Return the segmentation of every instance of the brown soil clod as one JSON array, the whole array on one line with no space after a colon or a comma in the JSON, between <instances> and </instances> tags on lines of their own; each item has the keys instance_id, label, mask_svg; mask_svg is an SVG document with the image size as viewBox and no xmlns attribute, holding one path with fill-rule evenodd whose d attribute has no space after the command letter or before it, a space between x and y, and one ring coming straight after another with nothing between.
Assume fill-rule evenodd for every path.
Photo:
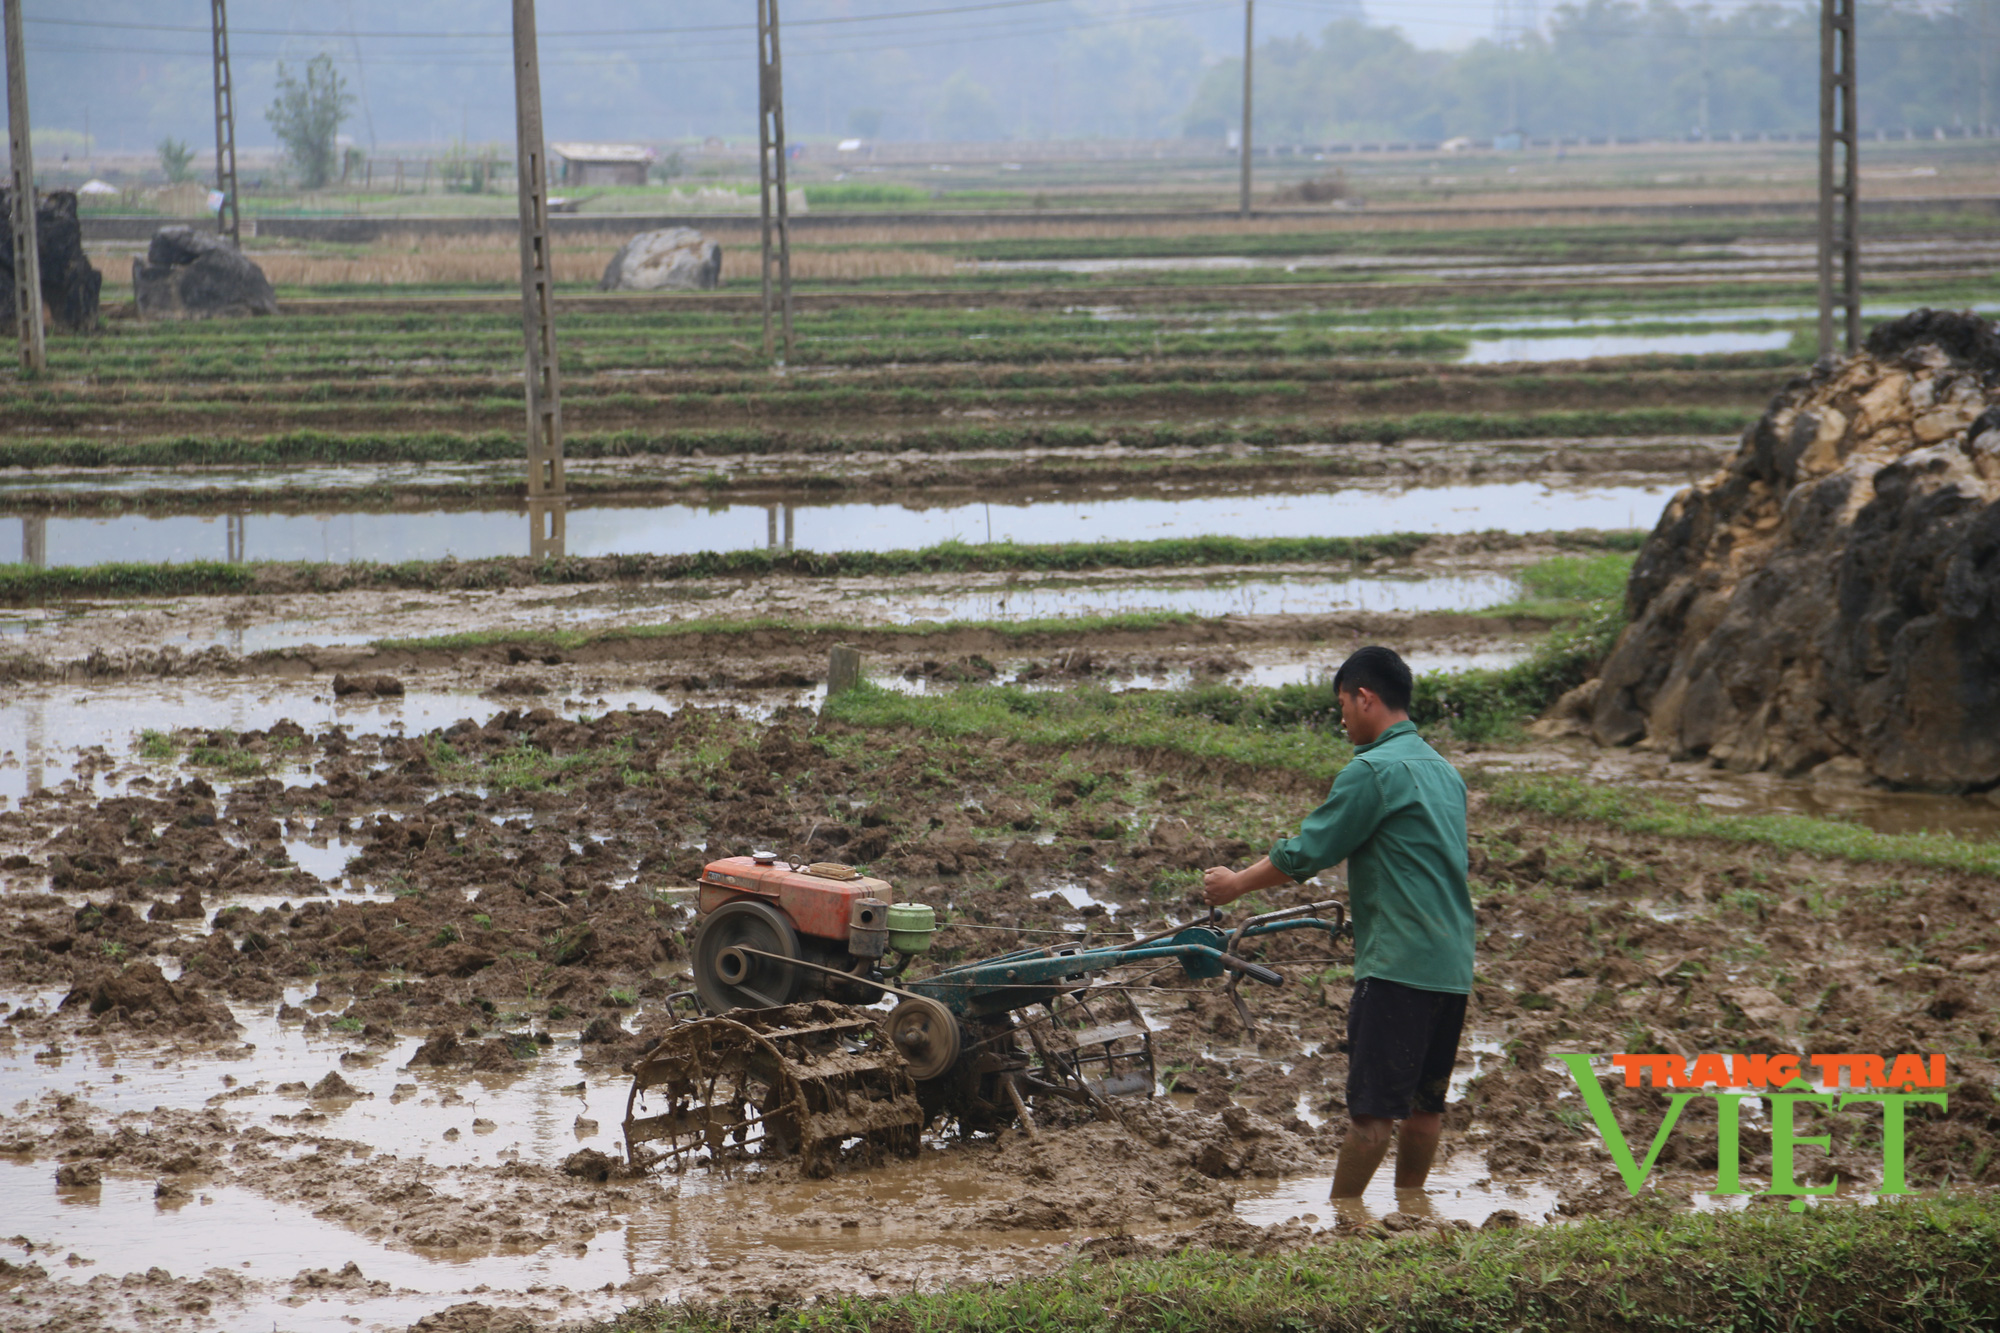
<instances>
[{"instance_id":1,"label":"brown soil clod","mask_svg":"<svg viewBox=\"0 0 2000 1333\"><path fill-rule=\"evenodd\" d=\"M356 695L366 695L376 697L402 697L405 692L404 682L395 676L379 673L354 675L336 674L330 685L336 697L346 697Z\"/></svg>"},{"instance_id":2,"label":"brown soil clod","mask_svg":"<svg viewBox=\"0 0 2000 1333\"><path fill-rule=\"evenodd\" d=\"M168 982L155 964L141 961L122 969L99 969L89 981L74 986L61 1002L60 1009L83 1008L102 1025L143 1026L159 1023L178 1028L234 1029L237 1025L227 1006L205 999L195 987Z\"/></svg>"}]
</instances>

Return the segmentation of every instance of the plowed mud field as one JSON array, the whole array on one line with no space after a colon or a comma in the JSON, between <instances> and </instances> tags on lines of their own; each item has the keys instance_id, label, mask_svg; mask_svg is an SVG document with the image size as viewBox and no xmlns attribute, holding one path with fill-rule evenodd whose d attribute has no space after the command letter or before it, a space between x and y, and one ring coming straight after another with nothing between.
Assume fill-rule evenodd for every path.
<instances>
[{"instance_id":1,"label":"plowed mud field","mask_svg":"<svg viewBox=\"0 0 2000 1333\"><path fill-rule=\"evenodd\" d=\"M810 1180L779 1159L724 1174L627 1178L595 1154L618 1155L627 1062L665 1029L667 996L688 986L689 882L708 858L766 845L803 858L860 862L941 914L938 958L971 958L1034 942L1127 939L1197 916L1195 871L1253 857L1321 794L1295 777L1104 745L1082 752L845 726L813 711L807 676L652 696L628 670L529 662L410 673L400 695L332 695L325 679L266 689L239 730L173 725L173 697L145 724L147 685L113 686L42 727L34 781L0 818L5 1022L0 1028L0 1165L14 1217L5 1299L19 1326L62 1328L396 1327L462 1303L578 1319L651 1297L742 1296L772 1302L1012 1274L1080 1247L1126 1252L1187 1243L1271 1251L1349 1229L1536 1223L1631 1207L1552 1051L1949 1050L1961 1078L1948 1117L1913 1124L1912 1174L1927 1182L1991 1180L2000 1112L1989 1098L2000 953L1991 877L1624 834L1496 807L1475 788L1473 865L1481 931L1478 988L1442 1163L1428 1195L1396 1196L1383 1176L1363 1208L1337 1214L1324 1196L1343 1121L1344 951L1300 932L1266 951L1288 983L1252 992L1253 1032L1216 988L1170 972L1102 976L1153 1028L1161 1086L1114 1121L1046 1117L1037 1136L935 1134L918 1156ZM1713 1207L1714 1140L1685 1125L1665 1151L1655 1193L1675 1206ZM1811 1166L1864 1190L1881 1168L1865 1130ZM1115 675L1121 662L1058 654L1009 664L1024 677ZM1630 1134L1651 1133L1655 1094L1618 1091ZM938 677L977 672L967 656L877 663ZM1339 894L1337 878L1262 905ZM1756 1123L1746 1133L1746 1171L1763 1170ZM1542 763L1594 763L1549 741Z\"/></svg>"}]
</instances>

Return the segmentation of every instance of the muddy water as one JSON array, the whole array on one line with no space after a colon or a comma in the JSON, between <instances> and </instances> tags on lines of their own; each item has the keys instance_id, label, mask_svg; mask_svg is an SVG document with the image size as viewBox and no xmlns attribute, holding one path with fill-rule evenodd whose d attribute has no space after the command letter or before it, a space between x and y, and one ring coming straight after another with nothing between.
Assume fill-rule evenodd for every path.
<instances>
[{"instance_id":1,"label":"muddy water","mask_svg":"<svg viewBox=\"0 0 2000 1333\"><path fill-rule=\"evenodd\" d=\"M939 1208L969 1218L1009 1207L1022 1193L1021 1178L991 1168L1024 1141L1015 1133L982 1147L933 1142L917 1158L810 1182L704 1173L636 1182L603 1199L582 1238L492 1251L423 1250L361 1233L314 1210L313 1201L275 1198L239 1168L240 1183L191 1180L181 1195L161 1195L151 1175L109 1168L99 1187L51 1188L49 1159L0 1158L0 1198L8 1201L9 1230L83 1302L91 1279L159 1285L179 1278L214 1298L197 1327L398 1328L430 1311L492 1291L571 1318L611 1313L635 1298L712 1295L738 1269L770 1277L795 1265L813 1265L816 1286L867 1291L887 1271L1000 1278L1023 1263L1053 1263L1077 1231L934 1225ZM437 1189L475 1199L510 1162L547 1167L581 1146L614 1153L625 1097L622 1077L579 1068L576 1040L562 1036L522 1074L509 1078L404 1068L420 1043L413 1037L358 1055L347 1041L305 1035L299 1024L238 1003L239 1044L215 1050L124 1051L89 1043L29 1051L29 1043L0 1038L0 1104L19 1114L70 1097L100 1126L180 1109L219 1108L240 1135L274 1129L262 1145L288 1159L334 1148L403 1179L416 1170ZM1374 1189L1363 1205L1377 1215L1398 1209L1477 1223L1501 1207L1539 1217L1556 1203L1544 1185L1493 1186L1476 1151L1462 1151L1440 1167L1427 1197ZM1298 1219L1320 1230L1334 1225L1323 1171L1238 1183L1233 1213L1256 1226ZM370 1286L331 1291L304 1281L305 1269L338 1270L351 1262ZM301 1088L336 1070L360 1096L312 1100ZM5 994L6 1005L51 1009L60 991ZM326 1010L306 989L293 988L285 1002ZM831 1277L827 1264L855 1270Z\"/></svg>"},{"instance_id":2,"label":"muddy water","mask_svg":"<svg viewBox=\"0 0 2000 1333\"><path fill-rule=\"evenodd\" d=\"M1649 527L1680 482L1663 479L1646 484L1565 486L1533 482L1397 487L1359 482L1319 492L1092 499L1058 498L917 508L893 504L822 504L803 496L755 504L572 507L567 516L569 555L676 554L768 547L832 552L907 549L949 541L1034 543L1185 538L1217 534L1296 537L1497 530L1510 532ZM526 554L530 534L524 512L509 507L421 512L248 513L0 518L0 551L19 550L27 563L67 567L113 561L250 560L336 562L490 557Z\"/></svg>"},{"instance_id":3,"label":"muddy water","mask_svg":"<svg viewBox=\"0 0 2000 1333\"><path fill-rule=\"evenodd\" d=\"M227 683L194 684L168 681L91 687L18 688L0 700L0 809L32 792L55 788L87 771L92 792L111 796L144 770L136 764L107 768L85 761L86 752L100 749L110 756L126 756L144 732L200 728L236 732L264 730L287 718L316 733L333 727L417 733L443 727L467 717L484 721L520 701L494 701L467 690L413 690L400 697L357 703L336 699L324 685L254 689ZM593 693L588 699L531 701L595 714L630 706L669 710L675 705L651 690ZM272 774L291 786L313 780L303 770Z\"/></svg>"},{"instance_id":4,"label":"muddy water","mask_svg":"<svg viewBox=\"0 0 2000 1333\"><path fill-rule=\"evenodd\" d=\"M243 599L189 597L162 604L133 602L69 605L56 614L23 613L15 637L38 657L65 662L140 648L196 652L219 648L238 655L288 648L338 649L387 639L420 638L480 628L529 635L580 630L609 633L622 627L750 618L876 626L1080 617L1143 611L1219 616L1471 612L1516 599L1520 591L1512 576L1491 566L1520 562L1506 553L1492 561L1374 562L1369 576L1339 577L1316 571L1213 569L1196 574L1116 578L1097 573L978 573L896 578L738 578L638 584L442 592L354 590L335 594L285 594Z\"/></svg>"},{"instance_id":5,"label":"muddy water","mask_svg":"<svg viewBox=\"0 0 2000 1333\"><path fill-rule=\"evenodd\" d=\"M50 1190L47 1164L0 1163L0 1198L8 1198L11 1229L58 1253L71 1252L92 1264L76 1274L144 1272L155 1265L185 1277L221 1267L250 1282L275 1284L279 1291L246 1302L234 1327L347 1328L357 1313L370 1325L400 1325L482 1286L514 1291L550 1286L586 1293L663 1263L662 1255L633 1250L617 1224L589 1241L497 1255L418 1254L370 1240L304 1209L234 1186L197 1186L185 1200L158 1202L152 1180L108 1175L100 1190ZM225 1093L231 1113L261 1123L297 1115L323 1116L315 1131L365 1143L369 1151L452 1168L519 1160L553 1163L582 1145L612 1152L626 1097L621 1086L579 1075L572 1061L550 1056L508 1084L401 1068L419 1043L408 1039L361 1069L341 1059L340 1042L302 1037L297 1027L234 1006L248 1050L238 1058L178 1058L148 1062L80 1054L54 1060L21 1052L0 1054L0 1105L12 1106L51 1092L73 1095L105 1113L205 1105ZM357 1300L337 1294L296 1307L283 1294L301 1267L338 1269L349 1261L396 1291ZM273 1089L289 1080L311 1084L335 1068L366 1097L315 1102ZM591 1309L608 1312L630 1298L599 1296Z\"/></svg>"}]
</instances>

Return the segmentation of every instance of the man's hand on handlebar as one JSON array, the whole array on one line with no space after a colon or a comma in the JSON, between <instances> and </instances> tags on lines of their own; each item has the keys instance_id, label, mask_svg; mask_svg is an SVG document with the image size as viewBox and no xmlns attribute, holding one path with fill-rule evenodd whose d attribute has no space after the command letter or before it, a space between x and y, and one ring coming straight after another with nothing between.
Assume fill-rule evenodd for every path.
<instances>
[{"instance_id":1,"label":"man's hand on handlebar","mask_svg":"<svg viewBox=\"0 0 2000 1333\"><path fill-rule=\"evenodd\" d=\"M1290 877L1277 869L1266 856L1243 871L1233 871L1226 867L1212 867L1203 872L1204 899L1210 907L1220 907L1256 891L1290 883Z\"/></svg>"}]
</instances>

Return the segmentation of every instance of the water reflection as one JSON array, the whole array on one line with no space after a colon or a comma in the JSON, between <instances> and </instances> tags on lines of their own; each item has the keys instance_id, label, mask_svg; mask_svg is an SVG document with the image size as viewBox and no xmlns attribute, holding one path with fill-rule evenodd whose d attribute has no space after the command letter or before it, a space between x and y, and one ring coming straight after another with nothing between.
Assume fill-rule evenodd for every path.
<instances>
[{"instance_id":1,"label":"water reflection","mask_svg":"<svg viewBox=\"0 0 2000 1333\"><path fill-rule=\"evenodd\" d=\"M1647 484L1562 487L1527 481L1399 488L1357 482L1324 491L1095 498L1024 497L917 508L894 503L808 503L786 500L711 505L581 506L560 499L529 502L529 546L521 546L521 508L381 512L125 514L107 517L36 516L0 520L23 525L22 545L39 565L74 566L117 560L157 562L218 558L332 563L546 555L667 555L762 548L830 552L906 549L949 541L1046 543L1200 537L1223 532L1286 537L1361 536L1395 532L1537 531L1650 527L1679 482L1661 479Z\"/></svg>"},{"instance_id":2,"label":"water reflection","mask_svg":"<svg viewBox=\"0 0 2000 1333\"><path fill-rule=\"evenodd\" d=\"M1467 364L1489 364L1657 355L1709 355L1782 349L1790 345L1791 331L1751 332L1724 330L1711 332L1672 334L1614 334L1593 332L1571 336L1516 337L1472 340L1462 360Z\"/></svg>"},{"instance_id":3,"label":"water reflection","mask_svg":"<svg viewBox=\"0 0 2000 1333\"><path fill-rule=\"evenodd\" d=\"M566 554L568 501L566 495L547 498L533 498L528 501L529 531L529 554L532 559L541 560L561 558Z\"/></svg>"}]
</instances>

